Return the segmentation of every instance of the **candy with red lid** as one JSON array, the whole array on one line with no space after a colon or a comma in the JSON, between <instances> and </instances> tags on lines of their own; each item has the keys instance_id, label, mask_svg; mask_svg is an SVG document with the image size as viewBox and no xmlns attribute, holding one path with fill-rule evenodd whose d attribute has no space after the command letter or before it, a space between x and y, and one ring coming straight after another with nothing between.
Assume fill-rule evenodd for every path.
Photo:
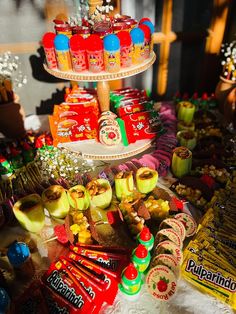
<instances>
[{"instance_id":1,"label":"candy with red lid","mask_svg":"<svg viewBox=\"0 0 236 314\"><path fill-rule=\"evenodd\" d=\"M145 226L142 230L138 236L138 241L146 247L148 251L151 251L152 247L153 249L154 241L154 237L151 233L148 227Z\"/></svg>"},{"instance_id":2,"label":"candy with red lid","mask_svg":"<svg viewBox=\"0 0 236 314\"><path fill-rule=\"evenodd\" d=\"M87 56L89 72L90 71L94 73L98 73L102 71L104 71L104 66L103 47L103 42L99 35L93 34L86 39Z\"/></svg>"},{"instance_id":3,"label":"candy with red lid","mask_svg":"<svg viewBox=\"0 0 236 314\"><path fill-rule=\"evenodd\" d=\"M132 41L130 33L127 31L122 30L116 34L120 41L120 57L121 67L128 67L132 65Z\"/></svg>"},{"instance_id":4,"label":"candy with red lid","mask_svg":"<svg viewBox=\"0 0 236 314\"><path fill-rule=\"evenodd\" d=\"M145 24L141 24L140 26L139 24L139 28L144 32L144 59L148 59L150 55L150 51L151 35L151 31L149 27Z\"/></svg>"},{"instance_id":5,"label":"candy with red lid","mask_svg":"<svg viewBox=\"0 0 236 314\"><path fill-rule=\"evenodd\" d=\"M46 32L48 33L45 33L42 39L42 43L44 50L46 58L48 68L51 69L57 69L57 60L54 45L54 41L56 34L51 32Z\"/></svg>"},{"instance_id":6,"label":"candy with red lid","mask_svg":"<svg viewBox=\"0 0 236 314\"><path fill-rule=\"evenodd\" d=\"M72 61L72 65L73 71L78 72L85 71L87 68L87 57L85 40L83 37L77 34L71 37L69 42L70 48L70 52Z\"/></svg>"},{"instance_id":7,"label":"candy with red lid","mask_svg":"<svg viewBox=\"0 0 236 314\"><path fill-rule=\"evenodd\" d=\"M141 272L143 272L148 268L151 258L150 254L146 247L144 245L140 244L139 244L135 250L133 251L132 256L132 261L137 269Z\"/></svg>"},{"instance_id":8,"label":"candy with red lid","mask_svg":"<svg viewBox=\"0 0 236 314\"><path fill-rule=\"evenodd\" d=\"M120 291L125 295L130 296L138 295L141 289L142 281L140 272L136 269L133 263L131 263L123 270L122 275L121 283L119 286Z\"/></svg>"}]
</instances>

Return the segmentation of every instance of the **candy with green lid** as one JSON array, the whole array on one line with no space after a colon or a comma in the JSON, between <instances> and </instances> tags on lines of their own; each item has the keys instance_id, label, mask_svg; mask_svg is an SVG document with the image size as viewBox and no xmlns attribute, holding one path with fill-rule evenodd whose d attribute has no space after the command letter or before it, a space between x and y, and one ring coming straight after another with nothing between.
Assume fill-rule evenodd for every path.
<instances>
[{"instance_id":1,"label":"candy with green lid","mask_svg":"<svg viewBox=\"0 0 236 314\"><path fill-rule=\"evenodd\" d=\"M105 70L112 73L118 72L120 69L120 41L116 34L110 34L108 35L106 35L103 40L104 42L104 56Z\"/></svg>"},{"instance_id":2,"label":"candy with green lid","mask_svg":"<svg viewBox=\"0 0 236 314\"><path fill-rule=\"evenodd\" d=\"M133 263L131 263L123 270L122 274L121 283L119 284L119 288L121 292L125 295L129 296L133 296L138 295L141 289L142 281L140 272L136 269Z\"/></svg>"},{"instance_id":3,"label":"candy with green lid","mask_svg":"<svg viewBox=\"0 0 236 314\"><path fill-rule=\"evenodd\" d=\"M138 238L137 238L140 244L144 245L147 248L148 252L149 250L150 252L153 247L154 243L154 237L151 233L148 227L145 226L142 230L138 236Z\"/></svg>"},{"instance_id":4,"label":"candy with green lid","mask_svg":"<svg viewBox=\"0 0 236 314\"><path fill-rule=\"evenodd\" d=\"M30 252L29 247L24 242L20 242L14 241L9 247L7 252L7 256L10 263L13 267L16 275L17 276L24 278L24 277L31 278L34 274L35 271Z\"/></svg>"},{"instance_id":5,"label":"candy with green lid","mask_svg":"<svg viewBox=\"0 0 236 314\"><path fill-rule=\"evenodd\" d=\"M54 42L56 53L58 65L59 70L64 71L69 71L72 69L70 52L69 51L69 39L66 35L62 34L56 35Z\"/></svg>"},{"instance_id":6,"label":"candy with green lid","mask_svg":"<svg viewBox=\"0 0 236 314\"><path fill-rule=\"evenodd\" d=\"M144 60L144 32L139 28L133 28L130 33L132 40L133 44L132 63L135 64L139 64L143 62Z\"/></svg>"},{"instance_id":7,"label":"candy with green lid","mask_svg":"<svg viewBox=\"0 0 236 314\"><path fill-rule=\"evenodd\" d=\"M146 247L142 244L139 244L136 249L135 248L132 254L132 261L137 269L142 273L147 269L150 263L151 257L149 252Z\"/></svg>"}]
</instances>

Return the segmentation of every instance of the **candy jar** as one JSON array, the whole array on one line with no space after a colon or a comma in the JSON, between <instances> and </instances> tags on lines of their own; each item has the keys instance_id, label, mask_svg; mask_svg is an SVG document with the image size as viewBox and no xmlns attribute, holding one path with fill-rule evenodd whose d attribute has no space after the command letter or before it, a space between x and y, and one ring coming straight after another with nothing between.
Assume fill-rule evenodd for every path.
<instances>
[{"instance_id":1,"label":"candy jar","mask_svg":"<svg viewBox=\"0 0 236 314\"><path fill-rule=\"evenodd\" d=\"M46 58L48 68L51 69L57 69L57 61L56 54L54 46L54 40L56 36L56 34L51 32L47 32L49 33L45 33L42 39L42 43L44 50Z\"/></svg>"},{"instance_id":2,"label":"candy jar","mask_svg":"<svg viewBox=\"0 0 236 314\"><path fill-rule=\"evenodd\" d=\"M86 39L87 56L89 72L90 71L94 73L98 73L102 71L104 71L104 66L103 47L103 42L99 35L93 34Z\"/></svg>"},{"instance_id":3,"label":"candy jar","mask_svg":"<svg viewBox=\"0 0 236 314\"><path fill-rule=\"evenodd\" d=\"M72 61L72 65L73 71L78 72L85 71L87 68L87 59L86 50L85 39L81 36L77 34L75 35L73 35L70 39L69 46L70 44L70 52Z\"/></svg>"},{"instance_id":4,"label":"candy jar","mask_svg":"<svg viewBox=\"0 0 236 314\"><path fill-rule=\"evenodd\" d=\"M70 71L72 68L71 63L71 59L69 49L69 39L66 35L60 34L58 36L57 34L54 40L54 44L55 46L57 59L58 65L59 70L64 71Z\"/></svg>"},{"instance_id":5,"label":"candy jar","mask_svg":"<svg viewBox=\"0 0 236 314\"><path fill-rule=\"evenodd\" d=\"M139 243L145 246L148 251L151 251L152 247L153 249L154 241L154 237L151 233L148 227L145 226L142 230L138 236L138 238L137 238Z\"/></svg>"},{"instance_id":6,"label":"candy jar","mask_svg":"<svg viewBox=\"0 0 236 314\"><path fill-rule=\"evenodd\" d=\"M114 34L109 34L104 37L104 56L105 70L108 72L114 73L119 71L120 69L120 42L118 37Z\"/></svg>"},{"instance_id":7,"label":"candy jar","mask_svg":"<svg viewBox=\"0 0 236 314\"><path fill-rule=\"evenodd\" d=\"M7 252L7 256L10 263L13 267L15 272L15 275L21 278L32 278L34 274L35 271L30 252L29 248L24 242L20 242L14 241L9 247Z\"/></svg>"},{"instance_id":8,"label":"candy jar","mask_svg":"<svg viewBox=\"0 0 236 314\"><path fill-rule=\"evenodd\" d=\"M134 28L130 32L133 44L132 63L135 64L139 64L143 62L144 58L144 35L143 31L139 28Z\"/></svg>"},{"instance_id":9,"label":"candy jar","mask_svg":"<svg viewBox=\"0 0 236 314\"><path fill-rule=\"evenodd\" d=\"M119 288L123 295L129 299L136 299L135 297L139 296L139 293L141 289L142 281L140 272L136 269L133 263L131 263L123 270L122 274L121 283L119 284Z\"/></svg>"},{"instance_id":10,"label":"candy jar","mask_svg":"<svg viewBox=\"0 0 236 314\"><path fill-rule=\"evenodd\" d=\"M130 33L127 31L121 31L117 33L117 37L119 38L120 42L120 59L121 67L123 68L128 67L132 65L132 41Z\"/></svg>"},{"instance_id":11,"label":"candy jar","mask_svg":"<svg viewBox=\"0 0 236 314\"><path fill-rule=\"evenodd\" d=\"M150 55L150 51L151 37L151 33L150 29L147 25L143 24L141 24L140 26L139 24L139 28L144 32L144 59L148 59Z\"/></svg>"},{"instance_id":12,"label":"candy jar","mask_svg":"<svg viewBox=\"0 0 236 314\"><path fill-rule=\"evenodd\" d=\"M135 250L133 251L132 256L132 261L137 269L142 273L148 268L151 258L150 254L146 247L142 244L139 244Z\"/></svg>"}]
</instances>

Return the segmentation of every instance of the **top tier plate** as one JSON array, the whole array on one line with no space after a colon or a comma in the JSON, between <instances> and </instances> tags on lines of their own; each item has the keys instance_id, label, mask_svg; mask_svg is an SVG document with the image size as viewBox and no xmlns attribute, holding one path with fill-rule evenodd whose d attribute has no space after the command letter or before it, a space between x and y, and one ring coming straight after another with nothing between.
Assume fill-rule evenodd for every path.
<instances>
[{"instance_id":1,"label":"top tier plate","mask_svg":"<svg viewBox=\"0 0 236 314\"><path fill-rule=\"evenodd\" d=\"M63 79L77 81L84 81L91 82L104 81L108 81L125 78L128 77L138 74L146 70L155 62L156 58L156 56L154 52L152 52L149 58L145 60L142 64L135 65L130 67L121 69L119 72L113 73L103 72L105 71L98 73L93 73L88 71L80 72L75 72L71 71L69 72L65 72L58 70L52 70L48 68L46 64L44 64L44 68L47 72L56 77Z\"/></svg>"}]
</instances>

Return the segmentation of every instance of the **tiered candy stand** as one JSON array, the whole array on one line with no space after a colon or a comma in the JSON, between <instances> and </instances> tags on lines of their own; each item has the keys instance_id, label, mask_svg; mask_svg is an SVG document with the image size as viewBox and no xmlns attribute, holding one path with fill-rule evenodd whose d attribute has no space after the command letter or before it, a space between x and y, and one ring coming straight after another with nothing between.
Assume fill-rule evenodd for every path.
<instances>
[{"instance_id":1,"label":"tiered candy stand","mask_svg":"<svg viewBox=\"0 0 236 314\"><path fill-rule=\"evenodd\" d=\"M149 58L145 60L142 64L135 65L127 68L122 69L116 73L101 72L99 73L93 73L86 71L80 73L72 72L65 72L58 70L52 70L48 68L44 63L44 67L47 72L56 77L72 81L97 82L97 93L101 112L106 112L110 110L110 102L109 98L110 90L109 81L126 78L140 73L148 69L156 60L156 56L154 52L152 52ZM112 160L127 158L138 154L149 148L151 146L152 140L140 140L135 143L125 146L121 143L112 147L103 145L98 142L89 140L91 141L80 141L68 143L63 143L63 147L80 154L85 158L89 159Z\"/></svg>"}]
</instances>

